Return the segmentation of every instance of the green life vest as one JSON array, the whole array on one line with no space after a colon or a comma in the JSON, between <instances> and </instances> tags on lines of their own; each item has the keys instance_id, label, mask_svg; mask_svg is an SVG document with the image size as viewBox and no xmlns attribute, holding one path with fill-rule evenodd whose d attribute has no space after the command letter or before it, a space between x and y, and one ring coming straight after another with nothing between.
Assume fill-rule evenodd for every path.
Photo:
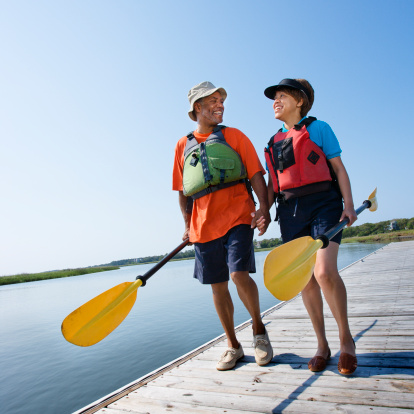
<instances>
[{"instance_id":1,"label":"green life vest","mask_svg":"<svg viewBox=\"0 0 414 414\"><path fill-rule=\"evenodd\" d=\"M240 156L225 140L222 130L225 126L219 124L205 142L199 144L192 133L187 134L187 141L184 153L183 184L183 195L196 199L212 192L238 184L246 182L247 173Z\"/></svg>"}]
</instances>

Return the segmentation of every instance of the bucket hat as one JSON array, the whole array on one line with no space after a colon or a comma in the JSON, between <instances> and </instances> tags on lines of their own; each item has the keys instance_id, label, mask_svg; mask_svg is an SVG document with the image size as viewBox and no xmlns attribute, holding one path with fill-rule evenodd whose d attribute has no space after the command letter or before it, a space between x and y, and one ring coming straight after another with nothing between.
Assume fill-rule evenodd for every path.
<instances>
[{"instance_id":1,"label":"bucket hat","mask_svg":"<svg viewBox=\"0 0 414 414\"><path fill-rule=\"evenodd\" d=\"M190 89L188 93L188 98L190 105L190 109L188 112L189 117L194 121L197 120L193 112L194 110L194 104L198 99L209 96L218 91L221 95L224 100L226 99L227 93L224 88L220 87L215 87L212 83L208 81L204 81Z\"/></svg>"}]
</instances>

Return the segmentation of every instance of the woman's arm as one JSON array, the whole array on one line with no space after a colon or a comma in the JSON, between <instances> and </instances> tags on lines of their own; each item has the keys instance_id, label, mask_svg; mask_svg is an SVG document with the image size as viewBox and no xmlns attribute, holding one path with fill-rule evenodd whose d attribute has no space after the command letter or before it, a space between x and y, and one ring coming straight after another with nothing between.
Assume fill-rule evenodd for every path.
<instances>
[{"instance_id":1,"label":"woman's arm","mask_svg":"<svg viewBox=\"0 0 414 414\"><path fill-rule=\"evenodd\" d=\"M337 177L339 185L342 195L344 202L344 209L340 219L340 221L348 217L349 221L348 226L352 225L357 219L357 215L355 211L354 206L350 182L349 177L344 165L341 160L340 156L338 156L328 160L330 163Z\"/></svg>"},{"instance_id":2,"label":"woman's arm","mask_svg":"<svg viewBox=\"0 0 414 414\"><path fill-rule=\"evenodd\" d=\"M268 180L267 189L268 197L269 211L272 206L275 200L275 195L273 186L272 177L270 173L268 175Z\"/></svg>"}]
</instances>

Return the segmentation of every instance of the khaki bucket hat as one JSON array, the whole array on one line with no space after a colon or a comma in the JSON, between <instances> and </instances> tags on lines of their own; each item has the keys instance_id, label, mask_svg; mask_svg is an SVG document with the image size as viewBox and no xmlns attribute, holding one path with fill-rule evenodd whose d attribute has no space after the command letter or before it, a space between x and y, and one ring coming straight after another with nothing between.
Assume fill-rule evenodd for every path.
<instances>
[{"instance_id":1,"label":"khaki bucket hat","mask_svg":"<svg viewBox=\"0 0 414 414\"><path fill-rule=\"evenodd\" d=\"M190 104L190 109L188 112L189 117L194 121L196 121L196 117L195 117L193 112L194 108L194 104L198 99L209 96L218 91L225 101L227 94L224 88L220 87L215 87L212 83L208 81L204 81L190 89L188 93L188 97Z\"/></svg>"}]
</instances>

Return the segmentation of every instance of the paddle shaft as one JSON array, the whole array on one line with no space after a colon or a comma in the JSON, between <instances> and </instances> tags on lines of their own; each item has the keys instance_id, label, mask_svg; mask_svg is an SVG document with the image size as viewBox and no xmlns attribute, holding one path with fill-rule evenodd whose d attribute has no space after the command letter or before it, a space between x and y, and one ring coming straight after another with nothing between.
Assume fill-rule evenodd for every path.
<instances>
[{"instance_id":1,"label":"paddle shaft","mask_svg":"<svg viewBox=\"0 0 414 414\"><path fill-rule=\"evenodd\" d=\"M167 255L159 262L148 271L142 276L138 276L137 275L136 280L140 279L142 282L142 286L145 286L147 280L154 274L162 267L179 252L189 243L189 239L187 239L183 241L183 242Z\"/></svg>"},{"instance_id":2,"label":"paddle shaft","mask_svg":"<svg viewBox=\"0 0 414 414\"><path fill-rule=\"evenodd\" d=\"M317 240L321 240L323 242L323 246L320 248L325 248L329 245L329 241L345 227L349 222L349 218L347 216L345 219L340 222L335 226L324 234L320 236L317 237ZM367 208L371 208L371 201L369 200L365 200L361 206L356 209L356 214L358 215Z\"/></svg>"}]
</instances>

